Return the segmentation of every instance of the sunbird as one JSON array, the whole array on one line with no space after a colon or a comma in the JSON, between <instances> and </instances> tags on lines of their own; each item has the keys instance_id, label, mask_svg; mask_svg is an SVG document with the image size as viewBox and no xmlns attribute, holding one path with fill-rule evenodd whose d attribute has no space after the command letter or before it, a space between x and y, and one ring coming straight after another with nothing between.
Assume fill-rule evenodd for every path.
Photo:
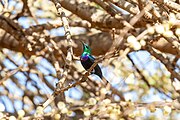
<instances>
[{"instance_id":1,"label":"sunbird","mask_svg":"<svg viewBox=\"0 0 180 120\"><path fill-rule=\"evenodd\" d=\"M81 63L85 70L91 69L90 68L93 64L95 62L95 58L91 55L91 49L88 45L81 41L81 42L83 46L83 52L80 58ZM117 95L121 96L122 100L124 100L124 99L121 93L112 87L110 83L104 78L106 77L103 77L101 69L98 64L94 67L94 69L91 73L91 74L95 74L99 76L103 82L106 88L109 89L111 88L113 93L117 94Z\"/></svg>"},{"instance_id":2,"label":"sunbird","mask_svg":"<svg viewBox=\"0 0 180 120\"><path fill-rule=\"evenodd\" d=\"M95 58L91 55L91 49L88 45L81 41L81 42L83 46L83 52L80 58L81 63L85 70L91 69L90 68L93 64L95 62ZM97 64L92 71L91 74L95 74L98 75L102 80L103 77L101 69L98 64Z\"/></svg>"}]
</instances>

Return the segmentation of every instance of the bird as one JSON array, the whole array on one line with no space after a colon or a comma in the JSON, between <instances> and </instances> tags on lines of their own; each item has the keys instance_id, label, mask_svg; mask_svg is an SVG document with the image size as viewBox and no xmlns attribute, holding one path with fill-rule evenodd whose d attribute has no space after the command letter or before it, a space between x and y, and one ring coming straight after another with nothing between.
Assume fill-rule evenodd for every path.
<instances>
[{"instance_id":1,"label":"bird","mask_svg":"<svg viewBox=\"0 0 180 120\"><path fill-rule=\"evenodd\" d=\"M81 57L80 55L80 59L81 63L85 70L91 69L90 68L93 64L95 62L95 58L93 57L91 53L91 49L88 45L88 44L85 43L81 41L81 42L83 46L83 51ZM97 64L92 71L91 74L95 74L101 78L102 80L103 77L101 69L99 65Z\"/></svg>"},{"instance_id":2,"label":"bird","mask_svg":"<svg viewBox=\"0 0 180 120\"><path fill-rule=\"evenodd\" d=\"M91 49L88 45L81 41L81 42L83 46L83 51L80 57L80 59L81 63L85 70L86 70L90 69L93 64L94 64L95 60L96 59L92 56L91 52ZM120 96L122 100L125 100L122 94L123 93L121 93L112 87L110 83L108 81L102 74L101 68L100 68L98 64L94 67L94 69L91 73L91 74L95 74L100 77L103 82L105 87L107 88L105 89L112 89L112 93L116 94Z\"/></svg>"}]
</instances>

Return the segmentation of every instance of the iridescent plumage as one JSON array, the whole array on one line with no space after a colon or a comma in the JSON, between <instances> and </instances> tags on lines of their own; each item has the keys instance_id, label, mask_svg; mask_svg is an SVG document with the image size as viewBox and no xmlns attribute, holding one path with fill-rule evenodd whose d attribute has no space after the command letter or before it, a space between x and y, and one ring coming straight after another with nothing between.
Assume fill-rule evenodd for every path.
<instances>
[{"instance_id":1,"label":"iridescent plumage","mask_svg":"<svg viewBox=\"0 0 180 120\"><path fill-rule=\"evenodd\" d=\"M81 63L85 70L88 70L93 64L95 60L95 59L91 54L91 48L86 44L82 42L83 46L83 52L80 58ZM93 69L92 74L96 74L97 75L102 79L102 72L98 64L94 67L94 71Z\"/></svg>"}]
</instances>

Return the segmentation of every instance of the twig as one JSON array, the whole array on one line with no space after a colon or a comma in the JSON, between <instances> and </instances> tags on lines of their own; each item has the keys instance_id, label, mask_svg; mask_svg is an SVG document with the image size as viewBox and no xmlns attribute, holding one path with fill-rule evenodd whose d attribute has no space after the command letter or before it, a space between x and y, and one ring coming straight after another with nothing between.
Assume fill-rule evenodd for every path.
<instances>
[{"instance_id":1,"label":"twig","mask_svg":"<svg viewBox=\"0 0 180 120\"><path fill-rule=\"evenodd\" d=\"M112 7L108 4L107 3L107 2L99 0L91 0L93 1L99 5L105 10L112 16L114 16L118 13L112 8L114 7Z\"/></svg>"},{"instance_id":2,"label":"twig","mask_svg":"<svg viewBox=\"0 0 180 120\"><path fill-rule=\"evenodd\" d=\"M50 97L41 107L37 108L36 112L35 117L38 117L42 115L44 109L54 100L56 96L63 92L63 91L68 89L70 88L62 89L62 88L65 81L67 77L68 73L68 65L69 67L72 61L73 53L72 46L72 42L70 30L69 24L65 14L62 8L60 3L56 0L53 0L54 3L58 12L58 14L61 18L65 32L66 37L68 44L68 48L69 46L67 54L65 61L64 70L62 74L62 78L59 79L61 80L59 80L53 93ZM55 68L57 73L57 76L60 76L60 68L58 63L56 60L55 64ZM57 46L54 47L57 48ZM72 87L74 86L73 84ZM62 92L59 92L60 91Z\"/></svg>"},{"instance_id":3,"label":"twig","mask_svg":"<svg viewBox=\"0 0 180 120\"><path fill-rule=\"evenodd\" d=\"M4 78L0 80L0 85L2 85L4 81L5 81L11 77L11 76L15 74L20 70L21 70L23 66L20 66L15 69L7 73L5 77Z\"/></svg>"},{"instance_id":4,"label":"twig","mask_svg":"<svg viewBox=\"0 0 180 120\"><path fill-rule=\"evenodd\" d=\"M152 7L149 3L140 13L136 15L130 20L130 24L131 26L135 25L136 22L144 15L145 11L147 11L151 10ZM112 47L115 47L113 46L118 47L120 46L118 45L122 42L123 44L125 41L125 39L123 39L124 37L128 32L128 31L132 28L127 26L123 29L123 33L121 34L119 39L113 42L113 43ZM112 49L114 48L111 48L111 50Z\"/></svg>"},{"instance_id":5,"label":"twig","mask_svg":"<svg viewBox=\"0 0 180 120\"><path fill-rule=\"evenodd\" d=\"M135 6L132 4L124 0L119 1L115 0L106 0L109 1L123 9L127 11L132 14L135 14L139 13L139 10L137 6Z\"/></svg>"},{"instance_id":6,"label":"twig","mask_svg":"<svg viewBox=\"0 0 180 120\"><path fill-rule=\"evenodd\" d=\"M147 45L146 48L153 56L159 60L165 65L167 69L171 74L173 77L173 78L177 78L180 82L180 75L174 71L174 67L169 63L170 61L166 58L162 56L162 55L155 52L150 45Z\"/></svg>"},{"instance_id":7,"label":"twig","mask_svg":"<svg viewBox=\"0 0 180 120\"><path fill-rule=\"evenodd\" d=\"M162 90L155 85L151 85L149 82L140 70L134 62L132 58L131 58L129 54L128 53L128 57L131 62L135 68L137 72L138 72L142 79L146 84L146 85L149 87L147 88L154 87L158 92L163 94L169 98L171 98L169 95L164 92L162 91L164 90ZM142 63L142 62L141 61L141 63ZM143 69L144 69L144 68L143 67Z\"/></svg>"},{"instance_id":8,"label":"twig","mask_svg":"<svg viewBox=\"0 0 180 120\"><path fill-rule=\"evenodd\" d=\"M168 0L153 0L151 1L155 2L160 5L164 4L165 5L170 9L176 10L178 13L180 10L180 5L172 1Z\"/></svg>"}]
</instances>

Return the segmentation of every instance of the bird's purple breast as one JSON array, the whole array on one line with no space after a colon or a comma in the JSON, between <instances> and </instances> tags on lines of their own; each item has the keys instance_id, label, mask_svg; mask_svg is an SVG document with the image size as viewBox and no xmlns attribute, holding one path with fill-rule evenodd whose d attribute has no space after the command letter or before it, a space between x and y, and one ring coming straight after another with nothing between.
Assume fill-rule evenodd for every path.
<instances>
[{"instance_id":1,"label":"bird's purple breast","mask_svg":"<svg viewBox=\"0 0 180 120\"><path fill-rule=\"evenodd\" d=\"M88 59L88 55L82 55L80 59L82 61L86 61Z\"/></svg>"}]
</instances>

